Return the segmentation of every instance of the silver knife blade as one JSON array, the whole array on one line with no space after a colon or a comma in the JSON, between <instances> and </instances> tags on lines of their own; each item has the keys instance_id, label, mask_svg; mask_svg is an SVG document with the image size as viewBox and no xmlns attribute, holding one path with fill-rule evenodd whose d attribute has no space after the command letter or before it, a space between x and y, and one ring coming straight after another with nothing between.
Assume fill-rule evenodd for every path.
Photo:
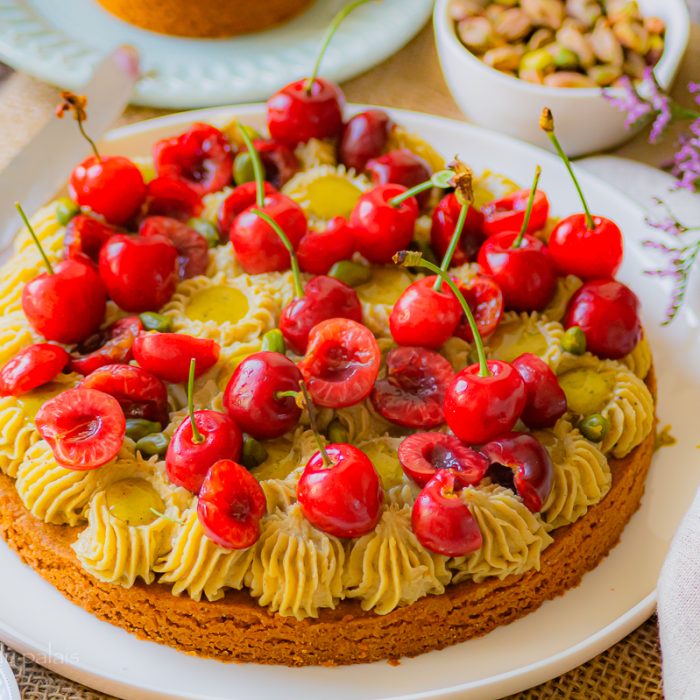
<instances>
[{"instance_id":1,"label":"silver knife blade","mask_svg":"<svg viewBox=\"0 0 700 700\"><path fill-rule=\"evenodd\" d=\"M58 191L70 172L90 151L90 146L80 135L75 123L69 118L61 120L51 117L38 133L10 162L0 175L0 251L8 247L21 225L14 204L18 200L28 213L34 212ZM88 108L87 131L95 141L119 117L128 103L139 74L138 52L132 46L120 46L104 58L97 66L87 84L80 92L86 95Z\"/></svg>"}]
</instances>

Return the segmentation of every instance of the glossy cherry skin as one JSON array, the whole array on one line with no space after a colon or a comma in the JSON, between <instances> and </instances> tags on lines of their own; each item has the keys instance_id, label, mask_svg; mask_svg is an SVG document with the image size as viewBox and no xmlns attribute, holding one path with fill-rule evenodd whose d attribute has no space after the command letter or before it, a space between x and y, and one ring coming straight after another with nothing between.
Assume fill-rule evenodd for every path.
<instances>
[{"instance_id":1,"label":"glossy cherry skin","mask_svg":"<svg viewBox=\"0 0 700 700\"><path fill-rule=\"evenodd\" d=\"M299 171L299 162L293 150L284 143L271 139L254 139L253 144L259 155L265 172L265 180L271 183L274 187L279 189Z\"/></svg>"},{"instance_id":2,"label":"glossy cherry skin","mask_svg":"<svg viewBox=\"0 0 700 700\"><path fill-rule=\"evenodd\" d=\"M115 458L122 446L126 430L125 418L120 406L116 399L109 395L92 389L74 388L64 392L46 402L38 411L35 420L36 429L50 447L58 464L68 469L83 471L95 469L109 462Z\"/></svg>"},{"instance_id":3,"label":"glossy cherry skin","mask_svg":"<svg viewBox=\"0 0 700 700\"><path fill-rule=\"evenodd\" d=\"M132 358L132 347L136 338L144 328L138 316L131 316L119 320L110 325L107 329L99 331L74 349L74 354L70 359L70 370L86 376L101 367L110 364L127 364Z\"/></svg>"},{"instance_id":4,"label":"glossy cherry skin","mask_svg":"<svg viewBox=\"0 0 700 700\"><path fill-rule=\"evenodd\" d=\"M104 318L107 298L105 287L95 268L88 260L68 259L54 266L54 274L42 273L26 284L22 291L22 305L26 318L35 330L46 339L66 344L80 343L97 331Z\"/></svg>"},{"instance_id":5,"label":"glossy cherry skin","mask_svg":"<svg viewBox=\"0 0 700 700\"><path fill-rule=\"evenodd\" d=\"M145 212L146 216L165 216L185 221L198 216L204 207L200 194L186 181L178 177L166 176L161 176L153 179L147 185Z\"/></svg>"},{"instance_id":6,"label":"glossy cherry skin","mask_svg":"<svg viewBox=\"0 0 700 700\"><path fill-rule=\"evenodd\" d=\"M323 321L312 329L309 336L306 356L298 364L314 403L320 406L332 408L339 408L353 405L365 399L370 393L378 375L381 355L376 339L368 328L352 320L336 318Z\"/></svg>"},{"instance_id":7,"label":"glossy cherry skin","mask_svg":"<svg viewBox=\"0 0 700 700\"><path fill-rule=\"evenodd\" d=\"M279 322L279 327L288 346L298 355L302 355L306 352L310 330L322 321L332 318L346 318L362 323L362 308L357 294L353 288L334 278L323 276L316 276L305 285L303 298L292 300L282 311Z\"/></svg>"},{"instance_id":8,"label":"glossy cherry skin","mask_svg":"<svg viewBox=\"0 0 700 700\"><path fill-rule=\"evenodd\" d=\"M514 232L505 232L490 237L483 245L479 252L478 261L484 273L493 277L502 291L506 309L521 311L539 311L545 308L551 300L556 287L556 272L546 247L540 240L526 233L519 248L511 247L518 234Z\"/></svg>"},{"instance_id":9,"label":"glossy cherry skin","mask_svg":"<svg viewBox=\"0 0 700 700\"><path fill-rule=\"evenodd\" d=\"M208 537L218 545L227 549L245 549L255 544L260 535L260 521L266 512L267 507L265 494L256 478L237 462L225 458L215 463L207 473L199 493L197 509L199 521Z\"/></svg>"},{"instance_id":10,"label":"glossy cherry skin","mask_svg":"<svg viewBox=\"0 0 700 700\"><path fill-rule=\"evenodd\" d=\"M117 400L125 416L129 418L141 418L160 423L163 428L168 424L169 420L167 391L165 385L157 377L140 367L123 364L113 364L100 367L85 378L80 384L80 388L96 390L108 394Z\"/></svg>"},{"instance_id":11,"label":"glossy cherry skin","mask_svg":"<svg viewBox=\"0 0 700 700\"><path fill-rule=\"evenodd\" d=\"M209 124L195 123L185 132L175 137L158 141L153 148L154 166L158 175L182 179L201 196L220 190L231 182L232 176L233 154L229 141L222 132Z\"/></svg>"},{"instance_id":12,"label":"glossy cherry skin","mask_svg":"<svg viewBox=\"0 0 700 700\"><path fill-rule=\"evenodd\" d=\"M242 433L234 421L226 414L211 410L194 411L194 420L203 441L198 443L193 440L193 432L191 419L187 416L173 434L166 453L166 469L171 482L188 490L195 494L199 493L204 480L212 465L222 459L239 460L243 442Z\"/></svg>"},{"instance_id":13,"label":"glossy cherry skin","mask_svg":"<svg viewBox=\"0 0 700 700\"><path fill-rule=\"evenodd\" d=\"M70 357L62 347L48 343L38 343L22 349L0 368L0 396L20 396L55 379L68 364Z\"/></svg>"},{"instance_id":14,"label":"glossy cherry skin","mask_svg":"<svg viewBox=\"0 0 700 700\"><path fill-rule=\"evenodd\" d=\"M232 225L237 216L250 207L256 204L256 196L257 188L255 182L246 182L235 188L226 198L221 205L218 214L218 224L221 240L224 242L229 240L229 233ZM271 195L277 192L277 189L265 181L263 189L266 198Z\"/></svg>"},{"instance_id":15,"label":"glossy cherry skin","mask_svg":"<svg viewBox=\"0 0 700 700\"><path fill-rule=\"evenodd\" d=\"M80 206L104 217L110 223L119 226L129 223L139 212L146 196L146 187L141 172L133 162L121 156L104 156L99 159L94 156L90 156L74 169L70 177L68 187L70 195Z\"/></svg>"},{"instance_id":16,"label":"glossy cherry skin","mask_svg":"<svg viewBox=\"0 0 700 700\"><path fill-rule=\"evenodd\" d=\"M446 284L442 284L440 291L434 289L436 277L430 276L414 282L405 289L395 304L389 318L390 331L396 343L400 345L439 348L454 334L462 314L461 306Z\"/></svg>"},{"instance_id":17,"label":"glossy cherry skin","mask_svg":"<svg viewBox=\"0 0 700 700\"><path fill-rule=\"evenodd\" d=\"M455 436L438 432L422 432L412 434L404 439L399 446L397 453L400 462L405 473L418 485L424 486L441 470L449 470L453 473L456 486L461 487L478 484L484 477L489 466L489 461L484 455L463 443Z\"/></svg>"},{"instance_id":18,"label":"glossy cherry skin","mask_svg":"<svg viewBox=\"0 0 700 700\"><path fill-rule=\"evenodd\" d=\"M479 376L479 364L471 365L460 371L448 387L445 399L445 417L450 428L459 439L468 444L481 444L511 430L520 417L525 406L527 397L524 381L515 368L510 364L496 360L489 360L488 365L491 374L486 377Z\"/></svg>"},{"instance_id":19,"label":"glossy cherry skin","mask_svg":"<svg viewBox=\"0 0 700 700\"><path fill-rule=\"evenodd\" d=\"M370 159L379 157L385 149L392 129L394 125L388 114L382 110L372 109L352 116L345 124L338 144L338 153L340 161L348 169L352 168L357 172L362 172Z\"/></svg>"},{"instance_id":20,"label":"glossy cherry skin","mask_svg":"<svg viewBox=\"0 0 700 700\"><path fill-rule=\"evenodd\" d=\"M482 339L486 338L493 333L498 326L503 315L504 307L503 294L498 284L491 278L478 273L467 282L458 281L457 285L470 308ZM462 313L455 335L471 343L474 339L473 333L465 315Z\"/></svg>"},{"instance_id":21,"label":"glossy cherry skin","mask_svg":"<svg viewBox=\"0 0 700 700\"><path fill-rule=\"evenodd\" d=\"M575 294L569 304L564 323L566 328L579 325L586 337L586 346L589 351L601 358L620 359L632 351L641 338L641 322L639 316L639 301L636 295L622 283L612 280L593 280L585 283Z\"/></svg>"},{"instance_id":22,"label":"glossy cherry skin","mask_svg":"<svg viewBox=\"0 0 700 700\"><path fill-rule=\"evenodd\" d=\"M454 194L450 193L443 197L433 212L431 228L431 245L437 257L442 259L447 251L456 227L461 209L461 205ZM477 254L485 238L483 232L483 214L476 208L470 205L459 243L452 258L451 266L458 266L476 259Z\"/></svg>"},{"instance_id":23,"label":"glossy cherry skin","mask_svg":"<svg viewBox=\"0 0 700 700\"><path fill-rule=\"evenodd\" d=\"M336 84L322 78L315 78L310 91L307 90L307 79L298 80L287 85L272 96L267 103L267 119L268 129L271 137L292 147L308 141L312 138L321 139L334 138L338 136L342 127L342 114L344 103L344 97L341 90Z\"/></svg>"},{"instance_id":24,"label":"glossy cherry skin","mask_svg":"<svg viewBox=\"0 0 700 700\"><path fill-rule=\"evenodd\" d=\"M366 169L371 176L374 186L392 183L402 185L408 189L426 181L431 177L432 172L430 167L426 161L409 150L404 148L390 151L367 162ZM430 197L430 190L426 190L415 197L421 209L425 207Z\"/></svg>"},{"instance_id":25,"label":"glossy cherry skin","mask_svg":"<svg viewBox=\"0 0 700 700\"><path fill-rule=\"evenodd\" d=\"M189 226L175 219L164 216L149 216L142 221L139 227L139 235L145 237L162 236L170 241L177 248L179 275L180 279L187 279L206 273L209 260L209 248L207 240L199 233Z\"/></svg>"},{"instance_id":26,"label":"glossy cherry skin","mask_svg":"<svg viewBox=\"0 0 700 700\"><path fill-rule=\"evenodd\" d=\"M178 333L147 333L139 336L135 341L133 347L133 355L139 365L161 379L171 383L181 383L187 381L189 375L191 360L196 361L195 376L198 377L215 365L219 357L220 347L215 341L208 339L195 337Z\"/></svg>"},{"instance_id":27,"label":"glossy cherry skin","mask_svg":"<svg viewBox=\"0 0 700 700\"><path fill-rule=\"evenodd\" d=\"M623 259L623 238L619 227L611 220L598 216L593 216L594 228L588 231L585 214L575 214L562 219L552 232L548 242L550 254L560 274L573 274L585 280L613 278L619 269Z\"/></svg>"},{"instance_id":28,"label":"glossy cherry skin","mask_svg":"<svg viewBox=\"0 0 700 700\"><path fill-rule=\"evenodd\" d=\"M439 354L420 347L399 347L391 350L386 357L386 376L377 381L371 395L372 402L378 413L387 420L402 426L417 429L435 428L445 422L443 407L447 386L454 376L454 371L450 362Z\"/></svg>"},{"instance_id":29,"label":"glossy cherry skin","mask_svg":"<svg viewBox=\"0 0 700 700\"><path fill-rule=\"evenodd\" d=\"M248 356L237 367L228 383L224 394L223 403L228 413L242 430L258 440L265 440L280 437L295 427L301 416L301 410L297 405L293 397L278 398L279 392L298 391L302 376L296 365L284 355L275 352L263 351Z\"/></svg>"},{"instance_id":30,"label":"glossy cherry skin","mask_svg":"<svg viewBox=\"0 0 700 700\"><path fill-rule=\"evenodd\" d=\"M83 254L97 263L102 246L114 235L121 232L118 229L91 216L78 214L67 224L64 240L64 254L66 258L78 258Z\"/></svg>"},{"instance_id":31,"label":"glossy cherry skin","mask_svg":"<svg viewBox=\"0 0 700 700\"><path fill-rule=\"evenodd\" d=\"M512 364L521 376L525 384L527 400L521 418L527 427L534 430L551 427L563 416L567 409L567 402L565 394L556 376L547 363L537 356L531 353L524 353L514 360Z\"/></svg>"},{"instance_id":32,"label":"glossy cherry skin","mask_svg":"<svg viewBox=\"0 0 700 700\"><path fill-rule=\"evenodd\" d=\"M372 531L379 521L384 494L378 473L369 458L360 450L352 445L342 443L327 445L326 450L332 465L325 466L321 452L316 452L307 463L297 485L297 499L306 518L317 528L335 537L344 538L360 537Z\"/></svg>"},{"instance_id":33,"label":"glossy cherry skin","mask_svg":"<svg viewBox=\"0 0 700 700\"><path fill-rule=\"evenodd\" d=\"M290 268L290 256L280 239L268 223L252 212L254 205L241 213L234 221L229 231L230 240L238 261L245 272L251 274L286 270ZM265 198L264 212L274 219L287 236L295 250L307 230L307 220L300 206L290 198L280 193L275 193Z\"/></svg>"},{"instance_id":34,"label":"glossy cherry skin","mask_svg":"<svg viewBox=\"0 0 700 700\"><path fill-rule=\"evenodd\" d=\"M531 190L525 189L515 192L486 204L482 209L484 216L483 229L485 236L490 236L505 232L519 231L522 227ZM540 190L536 191L527 232L531 233L540 230L545 226L549 213L549 204L546 194Z\"/></svg>"},{"instance_id":35,"label":"glossy cherry skin","mask_svg":"<svg viewBox=\"0 0 700 700\"><path fill-rule=\"evenodd\" d=\"M462 557L480 549L483 543L481 531L468 506L455 492L457 486L455 474L446 469L442 469L426 484L419 494L413 506L412 515L412 529L421 544L427 549L435 553L450 557Z\"/></svg>"},{"instance_id":36,"label":"glossy cherry skin","mask_svg":"<svg viewBox=\"0 0 700 700\"><path fill-rule=\"evenodd\" d=\"M513 471L513 475L508 475L509 480L512 479L514 489L522 499L527 508L533 512L540 512L552 488L553 476L553 465L548 452L533 435L525 433L509 433L491 441L481 447L481 451L486 455L492 465L500 465ZM494 472L497 481L500 472Z\"/></svg>"},{"instance_id":37,"label":"glossy cherry skin","mask_svg":"<svg viewBox=\"0 0 700 700\"><path fill-rule=\"evenodd\" d=\"M300 268L305 272L317 275L325 275L336 262L350 259L355 251L355 239L353 230L349 224L344 218L337 216L328 223L325 229L319 230L309 230L300 241L296 253Z\"/></svg>"},{"instance_id":38,"label":"glossy cherry skin","mask_svg":"<svg viewBox=\"0 0 700 700\"><path fill-rule=\"evenodd\" d=\"M369 262L377 264L389 264L397 251L407 248L413 238L415 226L418 215L418 205L415 197L411 197L394 208L388 202L393 198L405 192L406 188L400 185L388 184L375 187L360 196L351 214L350 223L355 233L356 248Z\"/></svg>"}]
</instances>

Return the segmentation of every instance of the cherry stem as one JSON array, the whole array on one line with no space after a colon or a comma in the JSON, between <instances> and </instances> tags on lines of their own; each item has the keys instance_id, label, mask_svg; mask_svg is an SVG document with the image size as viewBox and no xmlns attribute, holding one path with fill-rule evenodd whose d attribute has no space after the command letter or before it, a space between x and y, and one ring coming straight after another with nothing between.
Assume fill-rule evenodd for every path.
<instances>
[{"instance_id":1,"label":"cherry stem","mask_svg":"<svg viewBox=\"0 0 700 700\"><path fill-rule=\"evenodd\" d=\"M298 392L293 390L288 390L286 391L278 391L274 394L276 400L280 400L284 398L292 398L296 400L298 396Z\"/></svg>"},{"instance_id":2,"label":"cherry stem","mask_svg":"<svg viewBox=\"0 0 700 700\"><path fill-rule=\"evenodd\" d=\"M325 467L332 467L332 462L322 441L320 435L316 421L314 406L305 383L303 380L299 380L299 385L304 398L305 405L309 416L309 422L321 454L323 462Z\"/></svg>"},{"instance_id":3,"label":"cherry stem","mask_svg":"<svg viewBox=\"0 0 700 700\"><path fill-rule=\"evenodd\" d=\"M332 20L327 29L325 34L310 77L308 78L304 87L307 94L310 95L315 81L319 72L321 63L328 47L337 30L347 16L358 7L370 0L355 0L348 4L339 11Z\"/></svg>"},{"instance_id":4,"label":"cherry stem","mask_svg":"<svg viewBox=\"0 0 700 700\"><path fill-rule=\"evenodd\" d=\"M254 208L249 211L265 221L271 227L283 244L289 254L291 263L291 269L293 274L295 293L296 298L300 299L304 297L304 292L301 278L301 274L297 258L293 247L287 236L279 225L273 218L263 211L257 208Z\"/></svg>"},{"instance_id":5,"label":"cherry stem","mask_svg":"<svg viewBox=\"0 0 700 700\"><path fill-rule=\"evenodd\" d=\"M44 250L42 245L37 236L24 211L19 202L15 202L15 206L39 251L47 268L48 273L52 275L55 273L51 263Z\"/></svg>"},{"instance_id":6,"label":"cherry stem","mask_svg":"<svg viewBox=\"0 0 700 700\"><path fill-rule=\"evenodd\" d=\"M465 202L461 207L456 226L448 248L443 258L440 268L443 272L447 272L459 242L469 209L470 204ZM442 277L438 276L433 287L436 292L441 291L443 281Z\"/></svg>"},{"instance_id":7,"label":"cherry stem","mask_svg":"<svg viewBox=\"0 0 700 700\"><path fill-rule=\"evenodd\" d=\"M187 392L188 410L189 416L192 428L192 442L195 444L200 444L204 442L204 439L197 427L194 414L194 402L193 397L196 366L196 359L192 358L190 363L188 383L188 394Z\"/></svg>"},{"instance_id":8,"label":"cherry stem","mask_svg":"<svg viewBox=\"0 0 700 700\"><path fill-rule=\"evenodd\" d=\"M592 230L596 227L582 190L574 172L570 161L563 149L554 131L554 122L551 110L545 108L540 119L540 127L546 134L569 172L582 203L585 214L587 230Z\"/></svg>"},{"instance_id":9,"label":"cherry stem","mask_svg":"<svg viewBox=\"0 0 700 700\"><path fill-rule=\"evenodd\" d=\"M403 250L395 254L393 258L394 262L405 267L423 267L438 275L449 287L457 299L466 317L473 335L480 367L479 376L484 377L491 376L482 339L472 311L458 287L446 272L433 263L423 258L421 252Z\"/></svg>"},{"instance_id":10,"label":"cherry stem","mask_svg":"<svg viewBox=\"0 0 700 700\"><path fill-rule=\"evenodd\" d=\"M538 184L540 179L542 170L541 166L537 165L535 171L532 187L529 196L523 222L519 233L515 240L513 241L512 248L519 248L528 229Z\"/></svg>"},{"instance_id":11,"label":"cherry stem","mask_svg":"<svg viewBox=\"0 0 700 700\"><path fill-rule=\"evenodd\" d=\"M246 127L238 122L237 125L241 136L247 148L252 164L254 175L254 180L256 184L256 203L259 208L264 207L265 201L264 183L265 177L265 172L258 151L254 146L252 140L247 132Z\"/></svg>"},{"instance_id":12,"label":"cherry stem","mask_svg":"<svg viewBox=\"0 0 700 700\"><path fill-rule=\"evenodd\" d=\"M78 127L81 134L90 146L97 161L102 163L102 158L99 152L95 143L92 139L86 132L83 125L83 118L77 118Z\"/></svg>"},{"instance_id":13,"label":"cherry stem","mask_svg":"<svg viewBox=\"0 0 700 700\"><path fill-rule=\"evenodd\" d=\"M149 511L158 517L170 522L180 525L184 525L184 521L171 516L169 516L155 508L151 507Z\"/></svg>"}]
</instances>

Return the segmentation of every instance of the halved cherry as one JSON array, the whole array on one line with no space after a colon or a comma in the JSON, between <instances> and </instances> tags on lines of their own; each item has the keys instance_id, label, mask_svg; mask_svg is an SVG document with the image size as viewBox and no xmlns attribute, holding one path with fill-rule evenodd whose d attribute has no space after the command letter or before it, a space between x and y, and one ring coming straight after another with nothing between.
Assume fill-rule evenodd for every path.
<instances>
[{"instance_id":1,"label":"halved cherry","mask_svg":"<svg viewBox=\"0 0 700 700\"><path fill-rule=\"evenodd\" d=\"M401 426L412 428L430 428L438 426L445 422L443 407L446 389L455 374L450 362L439 354L420 347L400 347L391 350L386 357L386 377L377 381L371 395L372 402L377 411L386 419Z\"/></svg>"},{"instance_id":2,"label":"halved cherry","mask_svg":"<svg viewBox=\"0 0 700 700\"><path fill-rule=\"evenodd\" d=\"M66 258L75 258L82 254L87 256L94 262L98 261L100 251L111 236L121 232L118 229L93 217L78 213L67 225L64 240L64 253Z\"/></svg>"},{"instance_id":3,"label":"halved cherry","mask_svg":"<svg viewBox=\"0 0 700 700\"><path fill-rule=\"evenodd\" d=\"M186 221L199 215L203 208L202 198L198 192L187 182L181 178L169 176L161 176L153 179L147 185L145 212L146 216L164 216Z\"/></svg>"},{"instance_id":4,"label":"halved cherry","mask_svg":"<svg viewBox=\"0 0 700 700\"><path fill-rule=\"evenodd\" d=\"M542 359L531 353L524 353L514 360L512 364L521 376L525 384L527 399L521 418L530 429L540 429L552 426L563 416L567 409L567 403L566 396L556 376L549 366Z\"/></svg>"},{"instance_id":5,"label":"halved cherry","mask_svg":"<svg viewBox=\"0 0 700 700\"><path fill-rule=\"evenodd\" d=\"M429 179L432 173L431 168L425 160L407 149L402 148L390 151L370 160L366 164L366 170L370 173L374 186L392 183L402 185L409 189ZM425 207L430 197L430 190L426 190L415 196L421 210Z\"/></svg>"},{"instance_id":6,"label":"halved cherry","mask_svg":"<svg viewBox=\"0 0 700 700\"><path fill-rule=\"evenodd\" d=\"M524 221L528 200L531 193L531 189L522 189L501 198L491 201L482 207L482 212L484 216L483 229L485 235L489 237L499 233L516 231L520 230ZM535 194L531 215L527 229L528 234L540 230L545 226L549 213L549 204L546 194L538 189Z\"/></svg>"},{"instance_id":7,"label":"halved cherry","mask_svg":"<svg viewBox=\"0 0 700 700\"><path fill-rule=\"evenodd\" d=\"M285 144L273 139L255 139L253 143L259 154L264 168L266 181L270 182L275 188L280 188L293 177L299 169L299 162L293 150Z\"/></svg>"},{"instance_id":8,"label":"halved cherry","mask_svg":"<svg viewBox=\"0 0 700 700\"><path fill-rule=\"evenodd\" d=\"M431 228L431 245L437 257L441 259L445 256L456 227L459 217L461 206L454 192L443 197L433 212ZM483 214L473 206L470 206L460 240L452 259L452 265L457 266L475 260L479 249L485 238L483 231Z\"/></svg>"},{"instance_id":9,"label":"halved cherry","mask_svg":"<svg viewBox=\"0 0 700 700\"><path fill-rule=\"evenodd\" d=\"M222 242L228 241L231 227L236 217L244 211L256 203L256 183L251 181L242 184L236 187L224 200L219 209L218 216L218 224ZM276 188L268 182L264 182L264 193L266 198L271 195L277 192Z\"/></svg>"},{"instance_id":10,"label":"halved cherry","mask_svg":"<svg viewBox=\"0 0 700 700\"><path fill-rule=\"evenodd\" d=\"M296 252L300 267L305 272L317 275L325 275L336 262L350 259L355 251L355 241L353 229L344 218L338 216L329 221L324 230L308 230L300 241Z\"/></svg>"},{"instance_id":11,"label":"halved cherry","mask_svg":"<svg viewBox=\"0 0 700 700\"><path fill-rule=\"evenodd\" d=\"M178 252L178 260L180 279L186 279L205 274L208 265L209 257L208 252L209 248L207 240L199 233L189 226L175 219L165 216L149 216L142 221L139 227L139 235L143 237L162 236L170 240Z\"/></svg>"},{"instance_id":12,"label":"halved cherry","mask_svg":"<svg viewBox=\"0 0 700 700\"><path fill-rule=\"evenodd\" d=\"M314 402L320 406L335 408L350 406L360 402L370 394L378 375L381 355L376 339L369 329L357 322L347 319L329 319L318 324L310 331L306 355L298 364Z\"/></svg>"},{"instance_id":13,"label":"halved cherry","mask_svg":"<svg viewBox=\"0 0 700 700\"><path fill-rule=\"evenodd\" d=\"M412 528L420 543L427 549L435 553L450 557L462 557L480 549L483 543L483 539L480 529L467 504L462 501L456 493L456 474L449 469L442 469L425 485L415 501L412 512Z\"/></svg>"},{"instance_id":14,"label":"halved cherry","mask_svg":"<svg viewBox=\"0 0 700 700\"><path fill-rule=\"evenodd\" d=\"M215 365L219 358L220 346L213 340L200 338L178 333L147 333L139 336L135 341L133 347L134 358L140 366L162 380L172 383L182 383L188 379L190 363L193 357L196 361L196 376L199 376Z\"/></svg>"},{"instance_id":15,"label":"halved cherry","mask_svg":"<svg viewBox=\"0 0 700 700\"><path fill-rule=\"evenodd\" d=\"M96 333L74 349L74 354L70 359L70 369L83 375L87 375L106 364L127 364L132 358L132 347L136 338L144 328L138 316L131 316L116 321L107 328Z\"/></svg>"},{"instance_id":16,"label":"halved cherry","mask_svg":"<svg viewBox=\"0 0 700 700\"><path fill-rule=\"evenodd\" d=\"M491 278L481 274L477 274L467 282L457 281L458 286L473 313L475 321L482 338L490 336L498 326L503 315L504 307L503 295L500 286ZM454 334L468 342L473 342L474 337L465 315L461 313L461 319Z\"/></svg>"},{"instance_id":17,"label":"halved cherry","mask_svg":"<svg viewBox=\"0 0 700 700\"><path fill-rule=\"evenodd\" d=\"M39 343L27 347L21 350L3 365L0 371L0 396L18 396L26 393L51 381L62 372L70 360L70 356L62 347L48 343Z\"/></svg>"},{"instance_id":18,"label":"halved cherry","mask_svg":"<svg viewBox=\"0 0 700 700\"><path fill-rule=\"evenodd\" d=\"M126 428L125 417L119 404L115 398L105 393L87 388L75 388L66 391L44 403L36 415L35 424L39 433L50 447L58 463L65 468L82 471L98 468L115 458L122 446Z\"/></svg>"},{"instance_id":19,"label":"halved cherry","mask_svg":"<svg viewBox=\"0 0 700 700\"><path fill-rule=\"evenodd\" d=\"M489 461L484 455L463 443L455 436L438 432L421 432L406 437L399 446L397 454L404 471L411 479L421 486L425 486L440 470L449 470L454 474L456 488L477 484L483 479L489 466Z\"/></svg>"},{"instance_id":20,"label":"halved cherry","mask_svg":"<svg viewBox=\"0 0 700 700\"><path fill-rule=\"evenodd\" d=\"M488 474L498 483L514 490L522 499L527 508L533 512L540 512L551 490L553 481L553 465L548 452L533 435L524 433L509 433L483 445L481 449L491 462Z\"/></svg>"},{"instance_id":21,"label":"halved cherry","mask_svg":"<svg viewBox=\"0 0 700 700\"><path fill-rule=\"evenodd\" d=\"M266 497L259 482L243 466L229 459L223 459L213 465L206 476L199 493L197 508L198 518L207 536L218 545L227 549L245 549L255 544L260 535L260 521L266 512Z\"/></svg>"},{"instance_id":22,"label":"halved cherry","mask_svg":"<svg viewBox=\"0 0 700 700\"><path fill-rule=\"evenodd\" d=\"M185 132L175 137L158 141L153 148L154 166L159 176L168 176L183 179L201 196L221 189L231 182L232 176L233 155L230 143L222 132L211 125L199 122L194 124Z\"/></svg>"},{"instance_id":23,"label":"halved cherry","mask_svg":"<svg viewBox=\"0 0 700 700\"><path fill-rule=\"evenodd\" d=\"M140 367L122 364L114 364L100 367L85 378L80 384L80 388L100 391L113 397L119 404L125 416L129 418L141 418L160 423L163 428L169 422L167 389L157 377Z\"/></svg>"}]
</instances>

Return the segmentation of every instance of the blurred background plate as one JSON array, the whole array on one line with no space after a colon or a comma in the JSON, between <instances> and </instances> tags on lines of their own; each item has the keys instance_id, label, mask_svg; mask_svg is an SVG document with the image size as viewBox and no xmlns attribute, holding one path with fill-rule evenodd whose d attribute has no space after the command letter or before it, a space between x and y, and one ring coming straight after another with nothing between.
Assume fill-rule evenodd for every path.
<instances>
[{"instance_id":1,"label":"blurred background plate","mask_svg":"<svg viewBox=\"0 0 700 700\"><path fill-rule=\"evenodd\" d=\"M112 16L92 0L0 0L0 59L12 66L61 87L77 90L85 83L99 58L119 44L132 44L140 50L145 75L137 85L133 100L135 104L166 108L189 108L266 99L281 86L310 72L326 26L347 0L317 0L304 12L293 20L267 31L226 39L188 39L165 36L136 28ZM350 79L386 59L411 39L430 17L433 0L383 0L360 7L345 20L325 56L322 68L323 76L338 82Z\"/></svg>"},{"instance_id":2,"label":"blurred background plate","mask_svg":"<svg viewBox=\"0 0 700 700\"><path fill-rule=\"evenodd\" d=\"M20 700L20 693L13 673L9 665L3 656L0 653L0 700Z\"/></svg>"}]
</instances>

